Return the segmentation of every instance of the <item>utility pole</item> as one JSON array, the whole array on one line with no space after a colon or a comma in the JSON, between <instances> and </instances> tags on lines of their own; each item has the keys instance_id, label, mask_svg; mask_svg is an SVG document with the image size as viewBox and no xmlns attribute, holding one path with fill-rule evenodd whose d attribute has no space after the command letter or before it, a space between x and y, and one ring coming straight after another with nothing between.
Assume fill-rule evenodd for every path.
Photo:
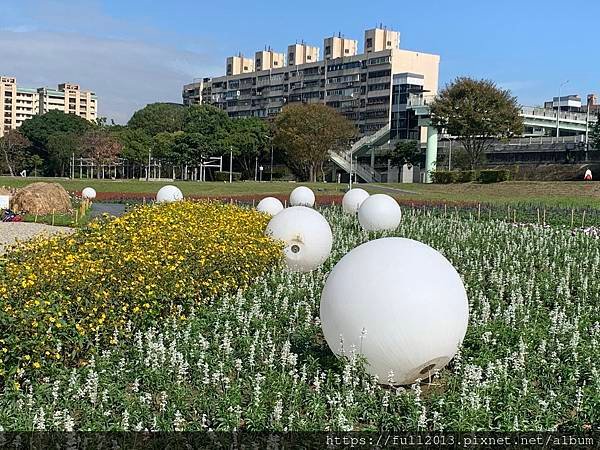
<instances>
[{"instance_id":1,"label":"utility pole","mask_svg":"<svg viewBox=\"0 0 600 450\"><path fill-rule=\"evenodd\" d=\"M569 81L570 80L565 81L559 85L558 96L557 114L556 127L556 134L557 142L560 135L560 126L561 96L561 88L566 85Z\"/></svg>"},{"instance_id":2,"label":"utility pole","mask_svg":"<svg viewBox=\"0 0 600 450\"><path fill-rule=\"evenodd\" d=\"M452 140L450 136L449 141L449 155L448 168L449 172L451 170L452 156Z\"/></svg>"},{"instance_id":3,"label":"utility pole","mask_svg":"<svg viewBox=\"0 0 600 450\"><path fill-rule=\"evenodd\" d=\"M258 175L258 158L256 155L255 160L255 172L254 181L257 181Z\"/></svg>"}]
</instances>

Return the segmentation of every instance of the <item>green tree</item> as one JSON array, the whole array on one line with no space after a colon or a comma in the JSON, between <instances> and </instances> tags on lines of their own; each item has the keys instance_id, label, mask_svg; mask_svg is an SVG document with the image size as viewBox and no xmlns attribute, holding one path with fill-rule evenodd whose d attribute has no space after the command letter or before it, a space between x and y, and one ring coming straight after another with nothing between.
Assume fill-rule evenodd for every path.
<instances>
[{"instance_id":1,"label":"green tree","mask_svg":"<svg viewBox=\"0 0 600 450\"><path fill-rule=\"evenodd\" d=\"M135 112L127 124L130 129L143 130L147 135L152 136L162 132L174 132L183 130L183 121L187 108L182 105L173 103L152 103Z\"/></svg>"},{"instance_id":2,"label":"green tree","mask_svg":"<svg viewBox=\"0 0 600 450\"><path fill-rule=\"evenodd\" d=\"M27 160L28 156L28 150L32 143L18 130L14 129L7 132L0 140L0 148L4 157L0 167L4 166L9 172L11 176L15 176L15 172L19 171Z\"/></svg>"},{"instance_id":3,"label":"green tree","mask_svg":"<svg viewBox=\"0 0 600 450\"><path fill-rule=\"evenodd\" d=\"M392 164L399 167L406 165L411 166L416 165L420 162L421 156L419 141L411 140L402 140L397 142L393 150L389 152L388 156Z\"/></svg>"},{"instance_id":4,"label":"green tree","mask_svg":"<svg viewBox=\"0 0 600 450\"><path fill-rule=\"evenodd\" d=\"M301 177L316 182L318 172L323 173L323 166L328 157L330 151L337 151L349 145L350 139L357 133L351 122L331 108L322 104L293 104L284 108L282 112L276 116L274 123L275 129L275 143L284 153L289 167Z\"/></svg>"},{"instance_id":5,"label":"green tree","mask_svg":"<svg viewBox=\"0 0 600 450\"><path fill-rule=\"evenodd\" d=\"M590 141L591 147L595 149L600 150L600 113L599 111L597 122L591 127L589 135L590 137Z\"/></svg>"},{"instance_id":6,"label":"green tree","mask_svg":"<svg viewBox=\"0 0 600 450\"><path fill-rule=\"evenodd\" d=\"M43 160L39 155L35 154L35 155L30 156L28 160L28 166L29 168L33 168L33 172L35 178L37 175L38 168L42 166L44 161Z\"/></svg>"},{"instance_id":7,"label":"green tree","mask_svg":"<svg viewBox=\"0 0 600 450\"><path fill-rule=\"evenodd\" d=\"M144 163L147 161L149 153L152 149L154 144L152 137L147 134L143 129L135 129L124 127L114 131L111 130L112 133L120 143L122 148L120 156L131 162L138 163Z\"/></svg>"},{"instance_id":8,"label":"green tree","mask_svg":"<svg viewBox=\"0 0 600 450\"><path fill-rule=\"evenodd\" d=\"M432 123L439 129L446 129L451 135L456 136L463 146L468 156L470 170L482 163L486 151L490 146L493 139L503 139L522 134L523 124L517 99L509 91L498 88L495 83L489 80L477 80L466 77L459 77L445 87L431 105Z\"/></svg>"},{"instance_id":9,"label":"green tree","mask_svg":"<svg viewBox=\"0 0 600 450\"><path fill-rule=\"evenodd\" d=\"M222 142L223 149L232 151L233 155L240 164L245 176L249 177L254 173L254 169L256 158L260 159L269 153L271 139L269 126L263 119L253 118L243 118L232 120L230 126L229 133Z\"/></svg>"},{"instance_id":10,"label":"green tree","mask_svg":"<svg viewBox=\"0 0 600 450\"><path fill-rule=\"evenodd\" d=\"M70 135L81 136L88 130L92 129L96 126L75 114L66 114L57 110L52 110L44 114L35 116L23 122L19 130L25 136L32 142L32 154L37 154L43 158L46 164L48 163L54 175L60 174L61 166L64 171L64 164L56 161L62 161L63 151L57 141L54 142L52 150L61 149L58 155L51 154L48 143L52 135L62 133L63 137ZM65 143L65 145L70 145L70 143Z\"/></svg>"},{"instance_id":11,"label":"green tree","mask_svg":"<svg viewBox=\"0 0 600 450\"><path fill-rule=\"evenodd\" d=\"M35 116L23 122L19 129L21 133L30 140L34 148L39 151L42 155L47 153L46 145L50 136L53 134L61 132L68 132L78 134L82 134L86 131L94 127L94 125L86 120L74 114L66 114L57 110L52 110L44 114Z\"/></svg>"},{"instance_id":12,"label":"green tree","mask_svg":"<svg viewBox=\"0 0 600 450\"><path fill-rule=\"evenodd\" d=\"M65 176L65 172L73 156L78 157L82 156L80 142L82 135L72 132L64 132L60 131L49 135L46 145L49 168L61 176Z\"/></svg>"}]
</instances>

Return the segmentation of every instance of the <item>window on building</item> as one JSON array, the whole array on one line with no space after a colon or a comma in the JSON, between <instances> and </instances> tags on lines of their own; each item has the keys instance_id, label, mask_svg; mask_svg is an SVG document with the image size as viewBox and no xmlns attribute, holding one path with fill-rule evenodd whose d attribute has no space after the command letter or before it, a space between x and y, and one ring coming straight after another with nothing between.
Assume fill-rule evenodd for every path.
<instances>
[{"instance_id":1,"label":"window on building","mask_svg":"<svg viewBox=\"0 0 600 450\"><path fill-rule=\"evenodd\" d=\"M261 59L257 59L256 62L256 64L258 68L262 67L262 63Z\"/></svg>"},{"instance_id":2,"label":"window on building","mask_svg":"<svg viewBox=\"0 0 600 450\"><path fill-rule=\"evenodd\" d=\"M288 56L288 60L290 64L293 64L294 58L294 53L292 52L290 52Z\"/></svg>"},{"instance_id":3,"label":"window on building","mask_svg":"<svg viewBox=\"0 0 600 450\"><path fill-rule=\"evenodd\" d=\"M391 46L392 44L392 42L391 41L387 41L387 46Z\"/></svg>"},{"instance_id":4,"label":"window on building","mask_svg":"<svg viewBox=\"0 0 600 450\"><path fill-rule=\"evenodd\" d=\"M278 61L274 61L273 64L274 66L278 66Z\"/></svg>"},{"instance_id":5,"label":"window on building","mask_svg":"<svg viewBox=\"0 0 600 450\"><path fill-rule=\"evenodd\" d=\"M249 71L248 66L244 66L243 69L244 71L248 71L248 69Z\"/></svg>"},{"instance_id":6,"label":"window on building","mask_svg":"<svg viewBox=\"0 0 600 450\"><path fill-rule=\"evenodd\" d=\"M366 46L367 48L371 48L372 46L372 38L367 38L366 42Z\"/></svg>"},{"instance_id":7,"label":"window on building","mask_svg":"<svg viewBox=\"0 0 600 450\"><path fill-rule=\"evenodd\" d=\"M230 74L232 73L232 66L233 65L229 64L227 66L227 73Z\"/></svg>"},{"instance_id":8,"label":"window on building","mask_svg":"<svg viewBox=\"0 0 600 450\"><path fill-rule=\"evenodd\" d=\"M344 52L345 54L349 54L349 49L345 49Z\"/></svg>"},{"instance_id":9,"label":"window on building","mask_svg":"<svg viewBox=\"0 0 600 450\"><path fill-rule=\"evenodd\" d=\"M328 55L331 53L331 46L326 46L325 49L325 54Z\"/></svg>"},{"instance_id":10,"label":"window on building","mask_svg":"<svg viewBox=\"0 0 600 450\"><path fill-rule=\"evenodd\" d=\"M312 60L312 56L311 55L307 55L306 59L308 60Z\"/></svg>"}]
</instances>

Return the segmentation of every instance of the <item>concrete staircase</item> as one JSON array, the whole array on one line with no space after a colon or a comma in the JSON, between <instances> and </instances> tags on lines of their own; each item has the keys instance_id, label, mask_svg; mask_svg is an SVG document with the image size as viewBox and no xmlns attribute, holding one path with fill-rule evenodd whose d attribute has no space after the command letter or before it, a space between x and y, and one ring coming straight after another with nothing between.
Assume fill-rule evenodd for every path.
<instances>
[{"instance_id":1,"label":"concrete staircase","mask_svg":"<svg viewBox=\"0 0 600 450\"><path fill-rule=\"evenodd\" d=\"M381 182L382 175L369 165L357 163L356 158L366 153L372 149L385 144L389 141L390 126L388 124L372 134L364 136L352 145L350 149L344 152L338 152L330 151L330 159L339 167L350 174L350 170L368 183L377 182Z\"/></svg>"}]
</instances>

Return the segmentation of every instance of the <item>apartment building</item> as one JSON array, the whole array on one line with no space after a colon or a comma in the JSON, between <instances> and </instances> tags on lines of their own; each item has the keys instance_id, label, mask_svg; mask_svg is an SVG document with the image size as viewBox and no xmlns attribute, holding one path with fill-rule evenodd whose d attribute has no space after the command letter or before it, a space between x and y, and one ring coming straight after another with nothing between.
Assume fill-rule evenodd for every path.
<instances>
[{"instance_id":1,"label":"apartment building","mask_svg":"<svg viewBox=\"0 0 600 450\"><path fill-rule=\"evenodd\" d=\"M192 96L188 93L192 85L184 86L183 95L185 104L212 104L226 111L230 117L270 117L278 114L285 105L298 102L309 103L322 103L332 107L356 124L361 135L370 134L385 126L390 124L392 137L402 139L425 139L412 110L407 108L409 95L425 92L435 94L438 88L439 56L431 54L400 49L400 33L382 28L377 28L365 31L364 53L358 54L358 42L339 35L324 39L324 58L320 61L318 48L302 43L288 46L287 63L284 67L255 65L256 70L240 71L227 71L227 75L210 79L205 77L199 87L201 95ZM228 70L231 58L227 58ZM266 60L261 55L261 62Z\"/></svg>"},{"instance_id":2,"label":"apartment building","mask_svg":"<svg viewBox=\"0 0 600 450\"><path fill-rule=\"evenodd\" d=\"M12 129L18 128L24 121L36 115L45 113L51 110L57 110L78 115L90 121L95 121L97 117L97 98L94 92L81 90L79 85L68 83L59 84L57 89L39 88L25 88L17 85L16 77L0 76L0 137Z\"/></svg>"}]
</instances>

